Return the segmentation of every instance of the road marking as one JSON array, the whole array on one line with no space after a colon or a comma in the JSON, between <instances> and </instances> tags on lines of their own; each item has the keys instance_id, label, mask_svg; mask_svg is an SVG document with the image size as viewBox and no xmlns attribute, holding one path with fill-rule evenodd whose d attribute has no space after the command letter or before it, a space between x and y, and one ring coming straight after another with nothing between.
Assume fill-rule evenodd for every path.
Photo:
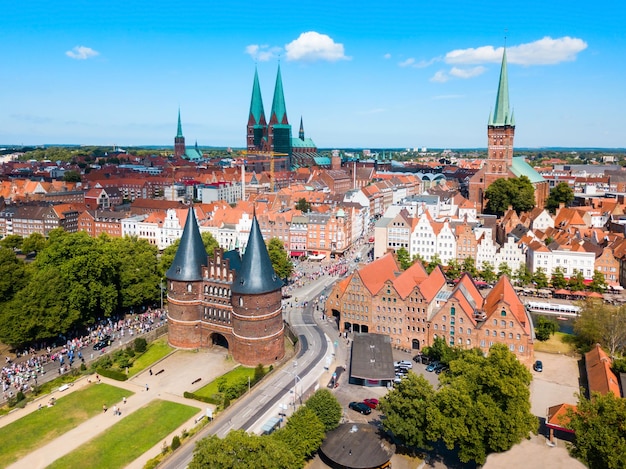
<instances>
[{"instance_id":1,"label":"road marking","mask_svg":"<svg viewBox=\"0 0 626 469\"><path fill-rule=\"evenodd\" d=\"M247 417L250 413L252 410L253 409L249 408L244 412L243 412L242 416L245 417Z\"/></svg>"}]
</instances>

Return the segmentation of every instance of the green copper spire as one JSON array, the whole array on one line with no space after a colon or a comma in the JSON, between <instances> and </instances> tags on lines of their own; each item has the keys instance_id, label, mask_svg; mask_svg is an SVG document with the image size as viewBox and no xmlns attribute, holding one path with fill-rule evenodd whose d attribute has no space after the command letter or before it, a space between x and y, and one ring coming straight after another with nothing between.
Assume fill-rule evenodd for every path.
<instances>
[{"instance_id":1,"label":"green copper spire","mask_svg":"<svg viewBox=\"0 0 626 469\"><path fill-rule=\"evenodd\" d=\"M305 135L303 125L303 120L301 116L301 118L299 132L299 136L300 140L304 140L305 139Z\"/></svg>"},{"instance_id":2,"label":"green copper spire","mask_svg":"<svg viewBox=\"0 0 626 469\"><path fill-rule=\"evenodd\" d=\"M270 116L270 123L284 124L288 124L286 112L281 74L280 69L280 63L278 69L274 93L271 113Z\"/></svg>"},{"instance_id":3,"label":"green copper spire","mask_svg":"<svg viewBox=\"0 0 626 469\"><path fill-rule=\"evenodd\" d=\"M179 107L178 114L178 125L176 138L181 138L183 137L181 119L180 113L180 109Z\"/></svg>"},{"instance_id":4,"label":"green copper spire","mask_svg":"<svg viewBox=\"0 0 626 469\"><path fill-rule=\"evenodd\" d=\"M509 102L508 81L507 66L506 53L506 49L504 49L501 68L500 77L494 112L492 117L488 125L496 126L515 125L511 123L511 115Z\"/></svg>"},{"instance_id":5,"label":"green copper spire","mask_svg":"<svg viewBox=\"0 0 626 469\"><path fill-rule=\"evenodd\" d=\"M265 119L264 110L261 92L259 83L258 74L256 67L255 68L255 72L252 95L250 109L250 115L254 121L255 125L261 124L265 124Z\"/></svg>"}]
</instances>

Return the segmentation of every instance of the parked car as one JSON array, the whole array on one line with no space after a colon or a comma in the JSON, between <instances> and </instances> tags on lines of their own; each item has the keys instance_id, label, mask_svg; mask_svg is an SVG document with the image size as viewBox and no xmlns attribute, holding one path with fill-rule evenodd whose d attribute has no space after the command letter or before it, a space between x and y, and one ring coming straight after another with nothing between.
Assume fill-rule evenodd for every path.
<instances>
[{"instance_id":1,"label":"parked car","mask_svg":"<svg viewBox=\"0 0 626 469\"><path fill-rule=\"evenodd\" d=\"M364 399L363 403L372 409L376 409L379 403L379 400L374 398L367 398L369 399Z\"/></svg>"},{"instance_id":2,"label":"parked car","mask_svg":"<svg viewBox=\"0 0 626 469\"><path fill-rule=\"evenodd\" d=\"M446 371L450 368L448 366L441 364L435 369L435 373L437 374L441 374L441 373Z\"/></svg>"},{"instance_id":3,"label":"parked car","mask_svg":"<svg viewBox=\"0 0 626 469\"><path fill-rule=\"evenodd\" d=\"M413 366L412 362L408 360L402 360L394 362L394 367L403 367L411 369Z\"/></svg>"},{"instance_id":4,"label":"parked car","mask_svg":"<svg viewBox=\"0 0 626 469\"><path fill-rule=\"evenodd\" d=\"M101 350L108 346L108 341L102 340L93 345L93 350Z\"/></svg>"},{"instance_id":5,"label":"parked car","mask_svg":"<svg viewBox=\"0 0 626 469\"><path fill-rule=\"evenodd\" d=\"M543 365L541 360L536 360L533 366L533 369L537 372L542 372L543 370Z\"/></svg>"},{"instance_id":6,"label":"parked car","mask_svg":"<svg viewBox=\"0 0 626 469\"><path fill-rule=\"evenodd\" d=\"M369 406L362 402L351 402L350 401L349 408L358 412L365 415L369 415L371 413L371 409Z\"/></svg>"},{"instance_id":7,"label":"parked car","mask_svg":"<svg viewBox=\"0 0 626 469\"><path fill-rule=\"evenodd\" d=\"M420 354L413 356L413 361L417 363L428 364L430 361L429 357L425 355L421 354Z\"/></svg>"},{"instance_id":8,"label":"parked car","mask_svg":"<svg viewBox=\"0 0 626 469\"><path fill-rule=\"evenodd\" d=\"M431 372L435 371L437 367L438 367L440 363L437 361L433 361L426 367L426 371Z\"/></svg>"}]
</instances>

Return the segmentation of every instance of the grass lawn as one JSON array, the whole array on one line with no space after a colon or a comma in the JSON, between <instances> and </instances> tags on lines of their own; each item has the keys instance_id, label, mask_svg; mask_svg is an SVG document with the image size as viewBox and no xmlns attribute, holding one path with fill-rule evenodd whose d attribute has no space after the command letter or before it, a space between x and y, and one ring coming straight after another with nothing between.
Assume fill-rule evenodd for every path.
<instances>
[{"instance_id":1,"label":"grass lawn","mask_svg":"<svg viewBox=\"0 0 626 469\"><path fill-rule=\"evenodd\" d=\"M10 424L0 428L0 467L5 467L21 458L36 448L41 447L102 411L103 403L109 407L121 401L124 396L128 397L134 393L105 384L93 384L82 390L73 392L57 400L53 407L44 407L40 410L31 413Z\"/></svg>"},{"instance_id":2,"label":"grass lawn","mask_svg":"<svg viewBox=\"0 0 626 469\"><path fill-rule=\"evenodd\" d=\"M50 465L49 469L74 467L87 468L123 468L162 440L170 433L199 411L197 408L167 401L157 400L125 417L106 431Z\"/></svg>"},{"instance_id":3,"label":"grass lawn","mask_svg":"<svg viewBox=\"0 0 626 469\"><path fill-rule=\"evenodd\" d=\"M242 379L246 379L250 377L251 381L254 376L254 368L250 368L239 366L221 376L226 378L228 385L229 385ZM218 393L218 381L221 377L202 387L193 393L199 396L210 397Z\"/></svg>"},{"instance_id":4,"label":"grass lawn","mask_svg":"<svg viewBox=\"0 0 626 469\"><path fill-rule=\"evenodd\" d=\"M537 340L534 344L534 350L536 351L550 353L559 353L567 355L575 354L575 349L571 335L560 332L557 332L551 336L549 340L542 342Z\"/></svg>"},{"instance_id":5,"label":"grass lawn","mask_svg":"<svg viewBox=\"0 0 626 469\"><path fill-rule=\"evenodd\" d=\"M129 377L136 375L167 355L175 349L168 345L166 336L151 342L146 351L134 361L133 366L129 370Z\"/></svg>"}]
</instances>

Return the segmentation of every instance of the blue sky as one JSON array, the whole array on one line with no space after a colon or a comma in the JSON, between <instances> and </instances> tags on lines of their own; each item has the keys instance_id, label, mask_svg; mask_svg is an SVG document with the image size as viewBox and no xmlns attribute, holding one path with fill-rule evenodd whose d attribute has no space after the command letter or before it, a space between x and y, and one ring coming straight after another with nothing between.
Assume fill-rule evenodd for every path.
<instances>
[{"instance_id":1,"label":"blue sky","mask_svg":"<svg viewBox=\"0 0 626 469\"><path fill-rule=\"evenodd\" d=\"M226 1L58 1L27 0L2 3L0 24L0 144L67 143L113 145L173 144L179 105L187 144L243 147L255 64L258 70L266 113L269 117L277 66L280 59L287 111L295 135L302 115L307 136L322 148L362 147L367 148L401 147L465 148L486 146L486 123L495 101L502 51L506 35L510 97L516 120L516 147L626 147L626 35L623 31L626 6L622 2L522 1L499 2L429 1L260 1L236 0Z\"/></svg>"}]
</instances>

